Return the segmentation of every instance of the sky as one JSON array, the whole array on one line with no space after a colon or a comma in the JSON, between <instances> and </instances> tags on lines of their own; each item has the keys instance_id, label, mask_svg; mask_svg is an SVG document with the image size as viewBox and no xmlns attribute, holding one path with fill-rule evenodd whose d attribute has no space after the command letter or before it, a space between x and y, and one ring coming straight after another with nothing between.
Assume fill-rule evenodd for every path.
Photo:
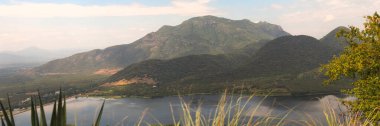
<instances>
[{"instance_id":1,"label":"sky","mask_svg":"<svg viewBox=\"0 0 380 126\"><path fill-rule=\"evenodd\" d=\"M319 39L333 29L339 26L356 26L360 27L364 21L363 16L371 15L376 11L380 11L380 0L0 0L0 52L5 51L15 51L30 47L36 47L44 49L56 50L61 49L86 49L105 48L109 46L130 43L142 37L146 34L155 31L164 25L177 25L191 17L209 15L223 17L235 20L248 19L253 22L264 21L279 25L286 31L293 35L307 35L315 37Z\"/></svg>"}]
</instances>

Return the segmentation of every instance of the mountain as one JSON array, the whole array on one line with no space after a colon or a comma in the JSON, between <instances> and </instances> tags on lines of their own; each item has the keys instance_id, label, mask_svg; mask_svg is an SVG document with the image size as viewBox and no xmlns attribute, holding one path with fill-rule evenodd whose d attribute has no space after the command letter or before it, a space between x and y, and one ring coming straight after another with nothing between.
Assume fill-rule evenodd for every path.
<instances>
[{"instance_id":1,"label":"mountain","mask_svg":"<svg viewBox=\"0 0 380 126\"><path fill-rule=\"evenodd\" d=\"M147 75L158 81L169 82L168 79L161 79L164 78L169 78L173 80L179 80L191 76L205 77L205 75L220 75L226 77L219 77L222 79L230 78L231 79L255 77L280 75L283 74L296 74L317 68L322 64L327 62L332 56L338 52L336 49L326 46L318 40L312 37L301 35L299 36L283 36L268 42L253 56L249 56L241 54L207 55L196 55L188 56L166 60L149 60L134 64L129 66L110 77L109 81L115 81L123 79L130 79L136 77L140 77ZM175 75L181 75L178 77Z\"/></svg>"},{"instance_id":2,"label":"mountain","mask_svg":"<svg viewBox=\"0 0 380 126\"><path fill-rule=\"evenodd\" d=\"M162 60L156 59L148 60L130 65L129 66L110 77L108 80L110 82L118 81L124 79L129 79L137 77L145 77L154 78L154 80L158 80L162 83L169 83L180 80L198 78L204 76L206 76L223 73L229 70L233 70L244 64L248 62L250 57L246 55L227 54L213 55L205 54L200 55L193 55L176 58L168 60Z\"/></svg>"},{"instance_id":3,"label":"mountain","mask_svg":"<svg viewBox=\"0 0 380 126\"><path fill-rule=\"evenodd\" d=\"M333 30L326 35L324 37L320 39L320 41L328 46L341 50L343 50L345 46L347 46L346 40L344 38L340 37L341 38L336 37L337 33L341 31L341 30L348 31L349 29L347 27L341 26L339 27L338 27Z\"/></svg>"},{"instance_id":4,"label":"mountain","mask_svg":"<svg viewBox=\"0 0 380 126\"><path fill-rule=\"evenodd\" d=\"M282 74L294 74L310 70L318 67L322 64L327 63L331 59L333 55L338 54L338 50L332 47L327 46L318 40L312 37L303 35L297 36L288 36L280 37L276 39L269 42L264 46L255 54L251 63L237 70L237 73L244 73L245 75L266 76Z\"/></svg>"},{"instance_id":5,"label":"mountain","mask_svg":"<svg viewBox=\"0 0 380 126\"><path fill-rule=\"evenodd\" d=\"M170 59L189 55L208 54L216 55L235 52L250 45L252 50L258 50L263 45L262 42L282 36L289 35L289 33L285 32L280 26L264 22L254 23L248 20L233 20L212 16L203 16L189 19L176 26L163 26L158 31L150 33L138 40L129 44L120 45L109 47L103 50L99 49L77 54L66 58L55 60L36 68L35 71L42 73L68 72L73 73L85 72L90 73L100 69L123 68L128 65L149 59Z\"/></svg>"},{"instance_id":6,"label":"mountain","mask_svg":"<svg viewBox=\"0 0 380 126\"><path fill-rule=\"evenodd\" d=\"M304 92L319 92L338 91L344 86L340 86L329 88L323 88L322 83L322 77L315 72L319 68L321 64L327 63L333 56L339 54L339 49L331 47L320 41L312 37L303 35L297 36L285 36L277 38L268 42L253 55L238 54L204 55L199 55L187 56L166 60L150 60L130 65L112 76L107 80L105 85L129 85L138 84L159 85L162 93L170 92L170 89L174 87L180 90L189 90L190 87L199 93L210 92L219 89L225 89L226 86L239 85L243 84L248 87L273 88L280 88L289 92L295 93ZM246 52L251 48L243 48L241 52ZM308 82L306 83L298 83L300 82ZM134 88L129 89L134 90Z\"/></svg>"},{"instance_id":7,"label":"mountain","mask_svg":"<svg viewBox=\"0 0 380 126\"><path fill-rule=\"evenodd\" d=\"M0 53L0 60L1 58L0 64L8 64L18 62L26 62L26 61L25 57L20 56L6 53Z\"/></svg>"}]
</instances>

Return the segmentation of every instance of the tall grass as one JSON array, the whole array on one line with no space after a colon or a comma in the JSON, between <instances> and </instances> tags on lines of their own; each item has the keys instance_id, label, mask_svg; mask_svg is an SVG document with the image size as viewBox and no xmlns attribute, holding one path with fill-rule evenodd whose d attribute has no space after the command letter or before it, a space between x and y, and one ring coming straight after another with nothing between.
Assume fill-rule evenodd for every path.
<instances>
[{"instance_id":1,"label":"tall grass","mask_svg":"<svg viewBox=\"0 0 380 126\"><path fill-rule=\"evenodd\" d=\"M375 120L371 119L364 119L358 114L350 114L349 112L342 114L335 109L328 103L320 103L325 106L323 112L324 116L323 120L317 120L318 118L307 114L301 115L306 119L293 120L295 119L288 119L288 115L293 112L294 108L290 108L287 112L277 115L273 115L271 111L264 114L258 114L261 105L266 98L261 99L257 105L248 105L253 100L255 95L247 96L240 95L234 100L233 96L230 96L225 92L220 98L218 103L215 108L214 112L203 112L202 110L201 103L197 106L193 106L191 102L186 101L181 98L180 115L178 120L174 115L174 109L172 105L170 105L172 116L173 123L169 125L178 126L296 126L342 126L379 126L380 122L376 122ZM154 126L167 126L158 121ZM136 124L139 126L142 124L140 119L140 123ZM374 112L373 117L377 116ZM152 125L153 124L145 123L148 125Z\"/></svg>"},{"instance_id":2,"label":"tall grass","mask_svg":"<svg viewBox=\"0 0 380 126\"><path fill-rule=\"evenodd\" d=\"M220 98L218 103L215 108L212 112L206 112L206 115L202 110L201 103L196 107L192 106L191 102L187 102L181 98L180 113L180 119L176 119L174 116L174 109L172 105L170 105L171 110L172 114L173 124L171 125L178 126L260 126L264 125L277 126L281 126L285 125L284 121L289 113L285 113L285 116L282 117L270 116L270 112L265 116L255 116L258 111L265 98L259 101L258 105L254 106L248 104L252 101L255 95L253 95L246 97L242 95L238 96L235 101L232 95L230 98L226 91ZM162 126L166 126L161 124L160 124Z\"/></svg>"},{"instance_id":3,"label":"tall grass","mask_svg":"<svg viewBox=\"0 0 380 126\"><path fill-rule=\"evenodd\" d=\"M292 126L296 125L305 126L322 126L326 125L331 126L378 126L380 123L371 118L363 119L361 115L357 113L353 114L351 113L346 113L342 114L335 109L328 103L324 103L324 120L317 120L317 118L306 114L302 115L307 119L297 120L288 119L288 115L293 112L293 108L289 108L287 112L280 114L274 115L269 111L263 115L262 113L258 115L261 106L266 97L258 101L258 104L252 105L252 100L256 98L255 95L245 96L241 95L236 97L225 92L220 98L215 108L212 112L202 110L202 102L195 107L191 102L187 101L180 97L181 100L179 110L180 117L173 116L175 115L173 106L170 103L170 109L172 113L172 117L173 122L170 124L163 124L157 119L155 126L230 126ZM64 95L60 89L60 91L57 100L54 102L50 126L64 126L68 125L66 122L66 100ZM40 94L38 92L38 103L36 98L32 97L31 110L31 126L48 126ZM12 111L12 108L10 104L9 95L8 98L8 110L4 107L2 102L0 100L0 105L3 115L1 118L1 126L15 126L15 122ZM148 112L147 108L142 114L142 115L135 125L140 126L146 125L153 126L153 125L144 121L144 117ZM94 121L93 126L99 126L104 107L105 101L104 101L96 118ZM40 114L36 110L39 102ZM380 113L373 113L374 118ZM321 121L327 122L323 124Z\"/></svg>"},{"instance_id":4,"label":"tall grass","mask_svg":"<svg viewBox=\"0 0 380 126\"><path fill-rule=\"evenodd\" d=\"M330 107L326 107L326 108L324 111L325 120L329 126L380 126L380 122L375 120L375 119L380 113L374 113L376 112L375 110L380 108L375 108L370 117L371 118L363 118L364 116L359 113L339 113L334 109L333 109Z\"/></svg>"}]
</instances>

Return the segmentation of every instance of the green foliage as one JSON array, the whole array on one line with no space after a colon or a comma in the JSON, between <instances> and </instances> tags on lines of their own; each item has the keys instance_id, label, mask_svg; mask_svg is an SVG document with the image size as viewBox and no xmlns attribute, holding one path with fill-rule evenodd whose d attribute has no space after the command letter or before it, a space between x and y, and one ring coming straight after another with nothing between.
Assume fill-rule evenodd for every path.
<instances>
[{"instance_id":1,"label":"green foliage","mask_svg":"<svg viewBox=\"0 0 380 126\"><path fill-rule=\"evenodd\" d=\"M281 114L275 114L270 111L265 112L261 110L262 104L266 97L258 101L257 100L257 105L251 105L248 103L254 99L255 95L245 96L239 96L229 95L225 92L220 98L215 108L214 112L204 112L202 109L202 102L196 106L190 102L181 99L181 104L179 113L180 117L179 119L174 116L172 116L173 121L172 126L373 126L377 126L380 122L377 122L372 119L360 119L358 115L353 114L349 114L342 116L342 113L335 108L330 103L321 101L321 104L323 104L323 113L325 118L321 120L316 117L310 115L306 113L300 113L292 110L295 108L290 108L285 112ZM291 119L287 117L292 113L298 113L297 116L303 116L306 118L300 119ZM167 125L161 124L158 119L157 124L152 125L148 124L146 125L155 126L165 126ZM173 106L170 105L171 111L173 115ZM235 98L238 100L231 100Z\"/></svg>"},{"instance_id":2,"label":"green foliage","mask_svg":"<svg viewBox=\"0 0 380 126\"><path fill-rule=\"evenodd\" d=\"M7 125L8 126L15 126L13 118L13 115L7 112L7 111L4 106L2 102L0 100L0 105L2 112L3 115L5 119L5 121ZM10 111L12 111L10 107L9 110ZM9 95L8 98L9 100ZM8 104L10 104L9 102ZM9 114L11 115L8 115Z\"/></svg>"},{"instance_id":3,"label":"green foliage","mask_svg":"<svg viewBox=\"0 0 380 126\"><path fill-rule=\"evenodd\" d=\"M42 126L48 126L47 123L44 109L43 104L41 98L40 92L38 90L38 96L40 108L41 120L40 119L41 125Z\"/></svg>"},{"instance_id":4,"label":"green foliage","mask_svg":"<svg viewBox=\"0 0 380 126\"><path fill-rule=\"evenodd\" d=\"M305 115L309 119L301 120L296 120L288 119L287 116L292 113L292 109L290 109L285 113L277 115L272 114L272 111L260 112L261 106L265 98L259 101L257 105L249 105L250 102L256 95L244 96L242 95L238 96L228 95L229 93L225 91L216 106L214 112L210 111L206 112L201 109L202 104L198 104L198 106L194 106L193 102L189 101L181 100L180 112L181 118L174 117L173 106L170 105L171 111L173 115L173 124L161 124L158 119L156 124L144 123L143 119L147 111L144 111L137 126L143 125L141 124L156 126L201 126L205 125L210 126L237 126L246 125L250 126L273 125L279 126L294 125L316 126L323 125L321 121L326 121L328 126L354 126L358 125L363 126L373 126L376 122L373 117L365 120L361 119L356 115L348 115L341 118L341 114L339 114L328 104L326 104L327 108L323 111L325 116L325 120L319 120L306 114ZM54 102L53 114L51 124L50 126L71 126L70 124L62 125L62 122L58 122L58 118L64 117L64 115L57 115L57 112L59 108L57 104L58 100ZM31 126L44 126L43 122L39 122L36 106L33 102L31 114L32 121ZM105 102L104 100L93 126L99 126L104 107ZM6 123L1 116L1 126L14 126L10 120ZM65 100L64 95L59 95L58 99ZM61 101L62 105L61 109L64 109L65 101ZM63 114L65 114L65 110L61 110ZM236 96L236 100L232 100L235 98ZM42 115L41 118L45 118Z\"/></svg>"},{"instance_id":5,"label":"green foliage","mask_svg":"<svg viewBox=\"0 0 380 126\"><path fill-rule=\"evenodd\" d=\"M10 115L10 119L13 125L14 123L15 125L14 117L12 116L13 114L12 110L13 111L12 107L10 103L10 99L9 94L7 94L7 98L8 102L9 113L11 116Z\"/></svg>"},{"instance_id":6,"label":"green foliage","mask_svg":"<svg viewBox=\"0 0 380 126\"><path fill-rule=\"evenodd\" d=\"M38 126L39 124L38 114L36 109L36 105L34 103L34 99L35 98L31 97L31 125L34 126Z\"/></svg>"},{"instance_id":7,"label":"green foliage","mask_svg":"<svg viewBox=\"0 0 380 126\"><path fill-rule=\"evenodd\" d=\"M57 110L56 106L57 108L57 101L54 101L53 112L52 113L50 125L52 126L56 126L57 125L56 121L53 120L57 120L56 114L58 113L56 112Z\"/></svg>"},{"instance_id":8,"label":"green foliage","mask_svg":"<svg viewBox=\"0 0 380 126\"><path fill-rule=\"evenodd\" d=\"M355 85L353 89L345 91L347 93L355 96L357 100L350 102L348 102L353 112L361 112L368 117L376 115L375 118L380 121L380 52L380 16L377 12L372 16L367 16L364 25L364 30L360 30L359 28L351 26L348 31L341 31L337 36L346 38L349 46L344 49L343 53L339 56L332 59L329 64L324 65L321 70L325 72L323 73L330 78L325 82L327 83L347 77L356 80L351 84Z\"/></svg>"}]
</instances>

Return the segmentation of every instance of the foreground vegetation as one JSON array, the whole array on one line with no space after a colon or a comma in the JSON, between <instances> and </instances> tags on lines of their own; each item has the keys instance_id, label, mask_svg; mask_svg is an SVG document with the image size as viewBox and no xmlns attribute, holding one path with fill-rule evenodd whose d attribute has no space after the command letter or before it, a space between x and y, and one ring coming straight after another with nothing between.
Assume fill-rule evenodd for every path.
<instances>
[{"instance_id":1,"label":"foreground vegetation","mask_svg":"<svg viewBox=\"0 0 380 126\"><path fill-rule=\"evenodd\" d=\"M199 105L195 111L192 110L193 106L189 103L182 101L181 108L182 117L177 122L174 116L173 118L173 124L176 126L270 126L284 126L289 125L312 126L321 126L325 125L332 126L372 126L379 125L380 123L374 119L379 115L374 114L365 119L361 118L358 114L342 113L337 111L328 103L320 103L325 105L325 110L323 111L325 118L324 120L315 120L318 118L305 114L304 116L309 118L305 120L291 120L286 117L291 113L294 108L290 108L288 112L284 114L280 115L271 116L270 112L263 116L260 116L258 113L262 101L256 106L249 106L248 103L253 99L255 95L251 95L245 100L243 96L239 96L237 100L234 101L227 97L226 92L220 98L214 113L208 113L208 115L203 115L202 110Z\"/></svg>"},{"instance_id":2,"label":"foreground vegetation","mask_svg":"<svg viewBox=\"0 0 380 126\"><path fill-rule=\"evenodd\" d=\"M148 112L146 111L142 112L141 118L135 122L135 126L142 126L146 125L151 126L245 126L285 126L289 125L306 126L326 126L324 125L333 126L375 126L380 124L380 122L375 120L377 115L374 114L370 117L363 119L359 113L348 113L348 111L339 111L335 109L328 103L320 103L325 105L324 114L324 120L317 120L318 117L313 117L307 114L301 115L308 118L304 119L294 120L287 118L294 108L291 108L285 113L274 115L270 112L263 114L265 115L260 114L260 107L265 98L259 101L258 105L248 105L253 100L255 95L246 96L240 95L241 96L228 95L227 90L220 98L218 103L212 112L204 112L200 103L198 106L194 106L192 101L186 101L182 98L179 114L179 118L175 116L173 105L168 106L171 108L173 122L170 124L163 124L158 120L153 124L145 122L144 119ZM58 95L57 101L54 102L50 126L56 126L77 125L75 124L67 124L66 119L66 106L65 97L62 93ZM31 119L30 126L46 126L48 125L41 99L40 98L31 104ZM0 105L5 116L1 117L2 122L2 126L15 126L15 121L12 115L12 108L9 104L7 111L1 102ZM105 102L104 101L98 115L94 121L93 126L99 126ZM39 104L40 110L39 115L38 113L37 104ZM238 97L232 101L233 97Z\"/></svg>"},{"instance_id":3,"label":"foreground vegetation","mask_svg":"<svg viewBox=\"0 0 380 126\"><path fill-rule=\"evenodd\" d=\"M58 97L54 102L54 104L52 114L50 121L50 126L66 126L68 125L66 119L67 119L66 108L66 100L65 96L60 89L58 96ZM48 126L47 119L45 115L44 106L39 92L38 90L38 95L35 97L38 97L38 104L36 98L32 96L31 99L31 104L30 108L31 114L30 119L31 117L31 121L30 125L33 126ZM8 109L9 110L5 109L4 105L0 100L1 114L1 126L15 126L15 122L12 108L9 96L8 95L7 101L8 99ZM104 101L97 117L93 124L93 126L98 126L100 125L101 115L102 115L105 101ZM39 116L37 108L39 106L40 114Z\"/></svg>"},{"instance_id":4,"label":"foreground vegetation","mask_svg":"<svg viewBox=\"0 0 380 126\"><path fill-rule=\"evenodd\" d=\"M353 112L361 113L368 118L373 116L373 114L378 115L374 118L379 121L380 119L380 50L380 16L377 12L372 16L367 16L364 25L364 30L360 30L359 28L351 26L349 31L342 31L337 35L344 37L347 41L349 46L346 47L343 52L339 57L335 57L331 60L329 64L324 65L322 71L324 71L326 76L330 78L327 83L344 78L350 78L356 81L351 84L355 87L352 89L346 90L345 93L355 96L358 100L347 102Z\"/></svg>"},{"instance_id":5,"label":"foreground vegetation","mask_svg":"<svg viewBox=\"0 0 380 126\"><path fill-rule=\"evenodd\" d=\"M244 99L241 95L237 100L230 100L227 96L227 92L220 98L218 103L214 112L210 112L204 115L200 106L194 108L191 104L183 100L181 104L181 115L179 119L173 116L173 123L170 125L179 126L241 126L245 125L249 126L264 125L264 126L271 125L281 126L292 125L318 126L322 125L337 126L375 126L380 125L380 61L380 16L376 13L372 16L366 17L368 21L364 24L365 29L361 31L355 27L350 27L350 31L343 31L339 34L347 39L349 46L345 48L343 52L339 57L335 57L330 63L322 67L322 71L330 78L327 82L338 80L346 77L354 79L353 84L354 88L344 91L358 98L355 101L342 101L347 104L349 111L338 112L328 104L324 105L328 107L324 111L325 119L321 121L305 114L306 120L290 120L286 118L292 111L291 107L287 113L276 116L266 115L256 115L260 105L254 106L249 106L248 103L256 95L251 95L248 99ZM55 100L50 123L51 126L64 126L68 125L66 119L66 102L65 95L60 91L57 100ZM30 110L31 108L31 126L48 126L40 93L38 91L38 103L36 98L32 96ZM8 95L8 106L4 108L4 104L0 101L1 112L1 126L15 126L15 121L12 106ZM101 116L105 102L103 102L101 109L93 125L96 126L100 125ZM145 111L136 125L153 125L144 122ZM167 88L168 89L178 89L172 91L178 91L179 87ZM167 125L161 123L157 119L157 125ZM145 90L146 87L141 87L141 90ZM39 115L37 105L40 109Z\"/></svg>"}]
</instances>

